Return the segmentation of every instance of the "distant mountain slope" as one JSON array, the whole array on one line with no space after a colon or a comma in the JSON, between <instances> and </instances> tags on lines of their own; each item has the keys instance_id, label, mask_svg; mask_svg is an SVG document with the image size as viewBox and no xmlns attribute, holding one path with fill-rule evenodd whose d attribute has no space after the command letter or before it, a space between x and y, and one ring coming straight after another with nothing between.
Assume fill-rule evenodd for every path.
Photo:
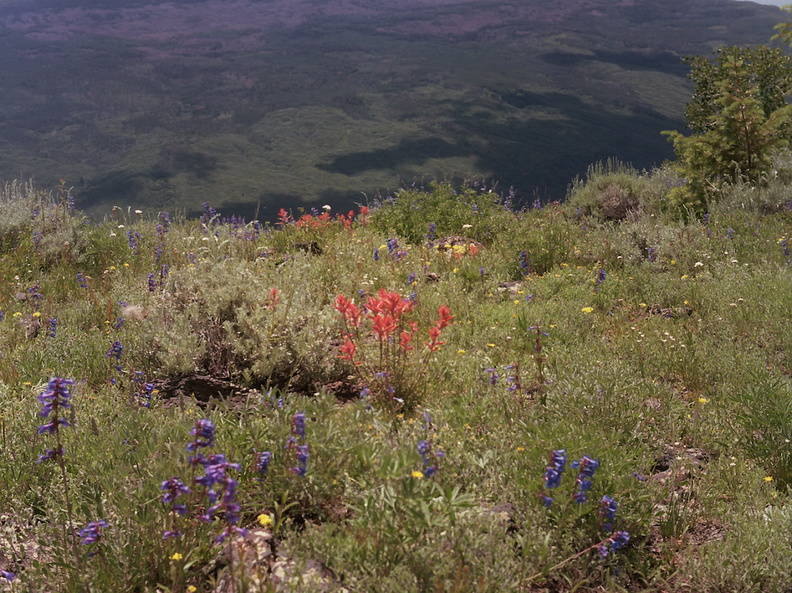
<instances>
[{"instance_id":1,"label":"distant mountain slope","mask_svg":"<svg viewBox=\"0 0 792 593\"><path fill-rule=\"evenodd\" d=\"M62 177L75 186L80 205L104 213L111 204L192 210L202 201L250 214L260 201L266 215L280 207L365 200L360 192L388 191L421 177L477 175L515 186L524 197L562 198L567 183L595 160L616 156L645 168L672 155L659 130L682 127L682 111L690 92L681 56L708 52L723 44L765 44L783 15L778 8L731 0L522 0L513 4L479 0L272 0L140 1L14 0L0 3L0 178L34 176L47 185Z\"/></svg>"}]
</instances>

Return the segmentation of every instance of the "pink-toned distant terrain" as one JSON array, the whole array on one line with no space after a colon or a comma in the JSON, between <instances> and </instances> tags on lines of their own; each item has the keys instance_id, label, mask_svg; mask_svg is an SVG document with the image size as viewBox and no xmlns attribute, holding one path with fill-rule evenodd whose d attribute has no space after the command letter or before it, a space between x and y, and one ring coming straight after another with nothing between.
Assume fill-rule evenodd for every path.
<instances>
[{"instance_id":1,"label":"pink-toned distant terrain","mask_svg":"<svg viewBox=\"0 0 792 593\"><path fill-rule=\"evenodd\" d=\"M307 0L275 0L268 2L253 2L249 0L208 0L187 5L170 2L154 3L138 7L113 9L75 8L18 13L1 17L4 26L24 33L33 39L44 41L66 39L85 33L151 42L181 40L185 42L184 50L189 50L190 40L205 32L221 30L237 31L241 34L232 40L220 40L226 50L237 50L257 46L261 35L270 30L295 28L317 18L351 16L359 19L391 17L394 24L387 29L395 33L454 35L470 33L508 22L560 22L574 14L587 13L593 17L602 16L602 0L524 0L512 3L486 2L475 0L340 0L327 1ZM412 12L427 8L439 10L438 18L430 21L412 16ZM634 6L634 0L615 0L610 6Z\"/></svg>"}]
</instances>

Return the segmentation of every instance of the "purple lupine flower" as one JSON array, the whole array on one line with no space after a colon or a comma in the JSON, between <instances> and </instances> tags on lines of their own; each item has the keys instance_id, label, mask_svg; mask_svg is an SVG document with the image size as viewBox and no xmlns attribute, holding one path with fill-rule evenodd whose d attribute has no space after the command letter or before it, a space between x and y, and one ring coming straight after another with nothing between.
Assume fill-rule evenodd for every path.
<instances>
[{"instance_id":1,"label":"purple lupine flower","mask_svg":"<svg viewBox=\"0 0 792 593\"><path fill-rule=\"evenodd\" d=\"M38 397L39 402L43 404L40 414L41 418L46 418L54 416L50 422L40 426L38 430L42 434L46 432L54 434L59 430L59 426L70 426L65 417L59 417L62 409L70 408L69 401L71 397L69 390L69 386L74 385L74 380L52 377L48 384L47 390L41 393ZM54 451L53 455L58 455L58 451Z\"/></svg>"},{"instance_id":2,"label":"purple lupine flower","mask_svg":"<svg viewBox=\"0 0 792 593\"><path fill-rule=\"evenodd\" d=\"M0 577L1 577L7 581L10 582L14 581L16 579L16 575L12 572L3 570L0 570Z\"/></svg>"},{"instance_id":3,"label":"purple lupine flower","mask_svg":"<svg viewBox=\"0 0 792 593\"><path fill-rule=\"evenodd\" d=\"M113 324L113 329L117 331L118 330L120 330L123 325L124 321L123 317L117 317L117 321Z\"/></svg>"},{"instance_id":4,"label":"purple lupine flower","mask_svg":"<svg viewBox=\"0 0 792 593\"><path fill-rule=\"evenodd\" d=\"M532 209L541 209L542 207L541 201L539 197L536 197L532 203Z\"/></svg>"},{"instance_id":5,"label":"purple lupine flower","mask_svg":"<svg viewBox=\"0 0 792 593\"><path fill-rule=\"evenodd\" d=\"M205 486L208 488L218 484L223 484L228 477L226 472L230 468L241 472L241 464L228 462L224 454L212 454L207 457L202 457L200 462L204 467L205 475L195 479L195 482Z\"/></svg>"},{"instance_id":6,"label":"purple lupine flower","mask_svg":"<svg viewBox=\"0 0 792 593\"><path fill-rule=\"evenodd\" d=\"M55 339L57 331L57 319L54 317L49 319L48 326L48 337Z\"/></svg>"},{"instance_id":7,"label":"purple lupine flower","mask_svg":"<svg viewBox=\"0 0 792 593\"><path fill-rule=\"evenodd\" d=\"M600 269L595 280L596 285L595 288L595 292L597 292L604 281L606 277L606 272L604 269Z\"/></svg>"},{"instance_id":8,"label":"purple lupine flower","mask_svg":"<svg viewBox=\"0 0 792 593\"><path fill-rule=\"evenodd\" d=\"M567 459L565 449L559 449L552 452L544 475L545 487L549 489L557 488L560 484L561 478L566 466Z\"/></svg>"},{"instance_id":9,"label":"purple lupine flower","mask_svg":"<svg viewBox=\"0 0 792 593\"><path fill-rule=\"evenodd\" d=\"M585 454L582 459L573 461L570 465L573 469L579 469L576 481L577 488L574 496L575 500L579 505L587 501L587 492L591 489L593 476L599 466L599 460L592 459Z\"/></svg>"},{"instance_id":10,"label":"purple lupine flower","mask_svg":"<svg viewBox=\"0 0 792 593\"><path fill-rule=\"evenodd\" d=\"M155 292L156 290L156 281L155 276L152 272L147 275L147 286L149 291L151 292Z\"/></svg>"},{"instance_id":11,"label":"purple lupine flower","mask_svg":"<svg viewBox=\"0 0 792 593\"><path fill-rule=\"evenodd\" d=\"M151 400L156 386L151 383L143 383L143 388L141 392L136 392L135 395L141 399L140 405L146 408L150 408L151 404Z\"/></svg>"},{"instance_id":12,"label":"purple lupine flower","mask_svg":"<svg viewBox=\"0 0 792 593\"><path fill-rule=\"evenodd\" d=\"M398 247L398 239L396 238L388 238L386 242L389 253L392 257L393 256Z\"/></svg>"},{"instance_id":13,"label":"purple lupine flower","mask_svg":"<svg viewBox=\"0 0 792 593\"><path fill-rule=\"evenodd\" d=\"M141 238L141 234L136 230L131 230L127 232L128 244L130 249L134 255L139 255L139 242Z\"/></svg>"},{"instance_id":14,"label":"purple lupine flower","mask_svg":"<svg viewBox=\"0 0 792 593\"><path fill-rule=\"evenodd\" d=\"M619 531L614 533L603 542L603 543L597 547L601 557L606 558L609 552L610 551L616 551L620 549L629 542L630 536L628 532L624 531Z\"/></svg>"},{"instance_id":15,"label":"purple lupine flower","mask_svg":"<svg viewBox=\"0 0 792 593\"><path fill-rule=\"evenodd\" d=\"M118 362L122 354L123 348L122 344L118 341L114 341L105 356L109 358L115 358Z\"/></svg>"},{"instance_id":16,"label":"purple lupine flower","mask_svg":"<svg viewBox=\"0 0 792 593\"><path fill-rule=\"evenodd\" d=\"M303 477L307 474L307 464L310 456L308 444L293 446L294 448L298 465L295 467L288 470L298 476Z\"/></svg>"},{"instance_id":17,"label":"purple lupine flower","mask_svg":"<svg viewBox=\"0 0 792 593\"><path fill-rule=\"evenodd\" d=\"M201 217L201 221L204 225L208 226L216 221L217 213L215 209L210 206L208 202L204 202L202 205L204 209L204 213Z\"/></svg>"},{"instance_id":18,"label":"purple lupine flower","mask_svg":"<svg viewBox=\"0 0 792 593\"><path fill-rule=\"evenodd\" d=\"M175 500L183 494L190 494L190 489L177 477L172 477L167 480L163 481L160 488L164 493L162 497L162 502L172 504L172 510L179 515L184 515L187 513L187 509L185 505L175 503Z\"/></svg>"},{"instance_id":19,"label":"purple lupine flower","mask_svg":"<svg viewBox=\"0 0 792 593\"><path fill-rule=\"evenodd\" d=\"M38 458L37 463L40 463L63 456L64 452L62 446L58 446L53 449L47 449L44 454L39 455Z\"/></svg>"},{"instance_id":20,"label":"purple lupine flower","mask_svg":"<svg viewBox=\"0 0 792 593\"><path fill-rule=\"evenodd\" d=\"M164 243L160 242L155 246L154 255L155 263L159 263L162 257L164 250ZM157 224L157 231L159 235L161 226Z\"/></svg>"},{"instance_id":21,"label":"purple lupine flower","mask_svg":"<svg viewBox=\"0 0 792 593\"><path fill-rule=\"evenodd\" d=\"M599 514L602 519L603 519L602 528L608 532L612 529L618 507L618 502L610 496L605 495L600 499Z\"/></svg>"},{"instance_id":22,"label":"purple lupine flower","mask_svg":"<svg viewBox=\"0 0 792 593\"><path fill-rule=\"evenodd\" d=\"M424 424L422 426L423 429L428 431L432 429L433 427L431 416L428 412L424 412L423 415Z\"/></svg>"},{"instance_id":23,"label":"purple lupine flower","mask_svg":"<svg viewBox=\"0 0 792 593\"><path fill-rule=\"evenodd\" d=\"M516 373L513 375L507 376L507 380L508 386L506 391L511 392L517 391L520 387L519 368L518 363L514 363L506 366L506 370Z\"/></svg>"},{"instance_id":24,"label":"purple lupine flower","mask_svg":"<svg viewBox=\"0 0 792 593\"><path fill-rule=\"evenodd\" d=\"M183 533L181 530L175 529L177 530L167 530L163 532L162 540L163 539L164 540L182 537Z\"/></svg>"},{"instance_id":25,"label":"purple lupine flower","mask_svg":"<svg viewBox=\"0 0 792 593\"><path fill-rule=\"evenodd\" d=\"M415 283L416 279L416 273L411 271L407 278L407 283L410 287L411 286Z\"/></svg>"},{"instance_id":26,"label":"purple lupine flower","mask_svg":"<svg viewBox=\"0 0 792 593\"><path fill-rule=\"evenodd\" d=\"M421 440L418 444L417 449L422 459L424 467L422 471L424 478L431 478L439 469L437 464L432 462L445 457L444 453L440 449L433 451L429 442L425 440Z\"/></svg>"},{"instance_id":27,"label":"purple lupine flower","mask_svg":"<svg viewBox=\"0 0 792 593\"><path fill-rule=\"evenodd\" d=\"M107 520L100 520L95 522L89 522L84 528L80 530L79 535L82 539L81 541L82 545L90 545L99 542L102 538L102 529L108 526Z\"/></svg>"},{"instance_id":28,"label":"purple lupine flower","mask_svg":"<svg viewBox=\"0 0 792 593\"><path fill-rule=\"evenodd\" d=\"M32 302L35 309L39 309L40 304L39 303L42 297L40 292L40 288L37 284L28 289L28 297Z\"/></svg>"},{"instance_id":29,"label":"purple lupine flower","mask_svg":"<svg viewBox=\"0 0 792 593\"><path fill-rule=\"evenodd\" d=\"M521 270L522 275L525 276L530 275L531 270L526 250L522 250L519 255L519 266Z\"/></svg>"},{"instance_id":30,"label":"purple lupine flower","mask_svg":"<svg viewBox=\"0 0 792 593\"><path fill-rule=\"evenodd\" d=\"M303 440L305 437L306 414L302 412L298 412L292 416L292 434L300 436Z\"/></svg>"},{"instance_id":31,"label":"purple lupine flower","mask_svg":"<svg viewBox=\"0 0 792 593\"><path fill-rule=\"evenodd\" d=\"M267 474L271 462L272 456L269 451L264 451L262 452L255 452L255 471L263 476Z\"/></svg>"},{"instance_id":32,"label":"purple lupine flower","mask_svg":"<svg viewBox=\"0 0 792 593\"><path fill-rule=\"evenodd\" d=\"M81 272L77 272L76 277L77 280L80 288L83 289L88 289L88 281L86 276Z\"/></svg>"},{"instance_id":33,"label":"purple lupine flower","mask_svg":"<svg viewBox=\"0 0 792 593\"><path fill-rule=\"evenodd\" d=\"M214 439L215 425L208 419L197 419L190 433L195 439L186 446L187 451L193 452L202 447L213 447L214 443Z\"/></svg>"},{"instance_id":34,"label":"purple lupine flower","mask_svg":"<svg viewBox=\"0 0 792 593\"><path fill-rule=\"evenodd\" d=\"M495 368L487 368L486 371L490 375L489 378L489 382L492 386L497 385L497 382L499 378Z\"/></svg>"},{"instance_id":35,"label":"purple lupine flower","mask_svg":"<svg viewBox=\"0 0 792 593\"><path fill-rule=\"evenodd\" d=\"M426 239L430 242L434 241L436 237L435 230L437 225L433 222L429 224L429 227L428 232L425 236Z\"/></svg>"},{"instance_id":36,"label":"purple lupine flower","mask_svg":"<svg viewBox=\"0 0 792 593\"><path fill-rule=\"evenodd\" d=\"M235 501L238 482L228 475L228 469L241 470L240 464L228 462L223 454L213 454L203 460L205 475L195 479L195 482L212 489L207 491L207 498L211 505L201 518L206 521L210 521L215 513L221 510L224 514L224 518L229 527L235 525L239 519L240 505ZM227 528L215 541L222 542L229 533ZM213 486L219 486L221 490L216 490Z\"/></svg>"},{"instance_id":37,"label":"purple lupine flower","mask_svg":"<svg viewBox=\"0 0 792 593\"><path fill-rule=\"evenodd\" d=\"M374 248L372 253L374 261L378 261L380 258L378 249Z\"/></svg>"},{"instance_id":38,"label":"purple lupine flower","mask_svg":"<svg viewBox=\"0 0 792 593\"><path fill-rule=\"evenodd\" d=\"M553 505L553 499L541 491L538 495L542 502L546 509Z\"/></svg>"}]
</instances>

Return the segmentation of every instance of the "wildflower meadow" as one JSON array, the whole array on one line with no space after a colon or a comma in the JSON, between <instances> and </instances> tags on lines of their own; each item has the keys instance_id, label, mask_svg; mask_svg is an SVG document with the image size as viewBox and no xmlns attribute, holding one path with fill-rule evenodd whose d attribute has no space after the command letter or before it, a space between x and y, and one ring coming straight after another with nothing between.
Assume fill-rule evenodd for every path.
<instances>
[{"instance_id":1,"label":"wildflower meadow","mask_svg":"<svg viewBox=\"0 0 792 593\"><path fill-rule=\"evenodd\" d=\"M612 162L594 166L571 185L566 201L516 207L517 194L479 181L458 186L437 182L369 200L344 213L282 209L270 222L246 221L206 202L200 220L169 212L115 208L97 222L75 210L66 184L51 191L18 181L0 189L0 591L19 592L528 592L555 591L782 592L792 590L792 257L792 180L781 173L760 183L734 182L696 213L667 197L685 182L668 167L645 172Z\"/></svg>"}]
</instances>

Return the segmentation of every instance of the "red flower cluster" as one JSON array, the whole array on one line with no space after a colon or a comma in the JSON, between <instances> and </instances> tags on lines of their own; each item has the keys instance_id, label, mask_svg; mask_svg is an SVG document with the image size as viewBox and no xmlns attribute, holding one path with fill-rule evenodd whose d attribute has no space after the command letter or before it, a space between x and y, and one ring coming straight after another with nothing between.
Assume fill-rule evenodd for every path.
<instances>
[{"instance_id":1,"label":"red flower cluster","mask_svg":"<svg viewBox=\"0 0 792 593\"><path fill-rule=\"evenodd\" d=\"M369 209L365 206L361 206L357 214L353 210L349 210L347 214L338 214L334 220L330 213L326 211L315 216L311 214L305 214L295 221L290 214L285 209L281 209L278 213L278 219L277 226L284 227L293 224L299 229L303 229L307 228L317 230L326 228L335 221L342 224L345 229L350 229L357 216L357 222L364 225L368 222L367 217L369 213Z\"/></svg>"},{"instance_id":2,"label":"red flower cluster","mask_svg":"<svg viewBox=\"0 0 792 593\"><path fill-rule=\"evenodd\" d=\"M274 311L276 307L280 301L279 288L275 287L269 290L269 297L266 306L270 311Z\"/></svg>"},{"instance_id":3,"label":"red flower cluster","mask_svg":"<svg viewBox=\"0 0 792 593\"><path fill-rule=\"evenodd\" d=\"M446 342L438 340L440 334L443 329L451 324L454 316L452 315L448 306L443 305L438 308L438 319L433 327L429 329L429 334L430 340L425 344L431 353L437 350Z\"/></svg>"},{"instance_id":4,"label":"red flower cluster","mask_svg":"<svg viewBox=\"0 0 792 593\"><path fill-rule=\"evenodd\" d=\"M375 334L381 346L387 344L398 333L398 346L404 353L414 349L412 344L413 336L418 332L418 324L412 320L405 323L403 316L414 309L415 303L397 292L391 292L381 289L376 297L368 297L364 307L359 307L343 295L338 295L333 306L342 314L348 330L353 329L358 332L364 316L371 321L371 334ZM439 317L434 326L429 329L429 341L425 343L431 353L438 350L444 342L439 340L440 331L452 323L453 316L448 306L441 306L438 310ZM345 343L340 348L342 354L340 358L355 362L356 349L355 336L347 330Z\"/></svg>"}]
</instances>

